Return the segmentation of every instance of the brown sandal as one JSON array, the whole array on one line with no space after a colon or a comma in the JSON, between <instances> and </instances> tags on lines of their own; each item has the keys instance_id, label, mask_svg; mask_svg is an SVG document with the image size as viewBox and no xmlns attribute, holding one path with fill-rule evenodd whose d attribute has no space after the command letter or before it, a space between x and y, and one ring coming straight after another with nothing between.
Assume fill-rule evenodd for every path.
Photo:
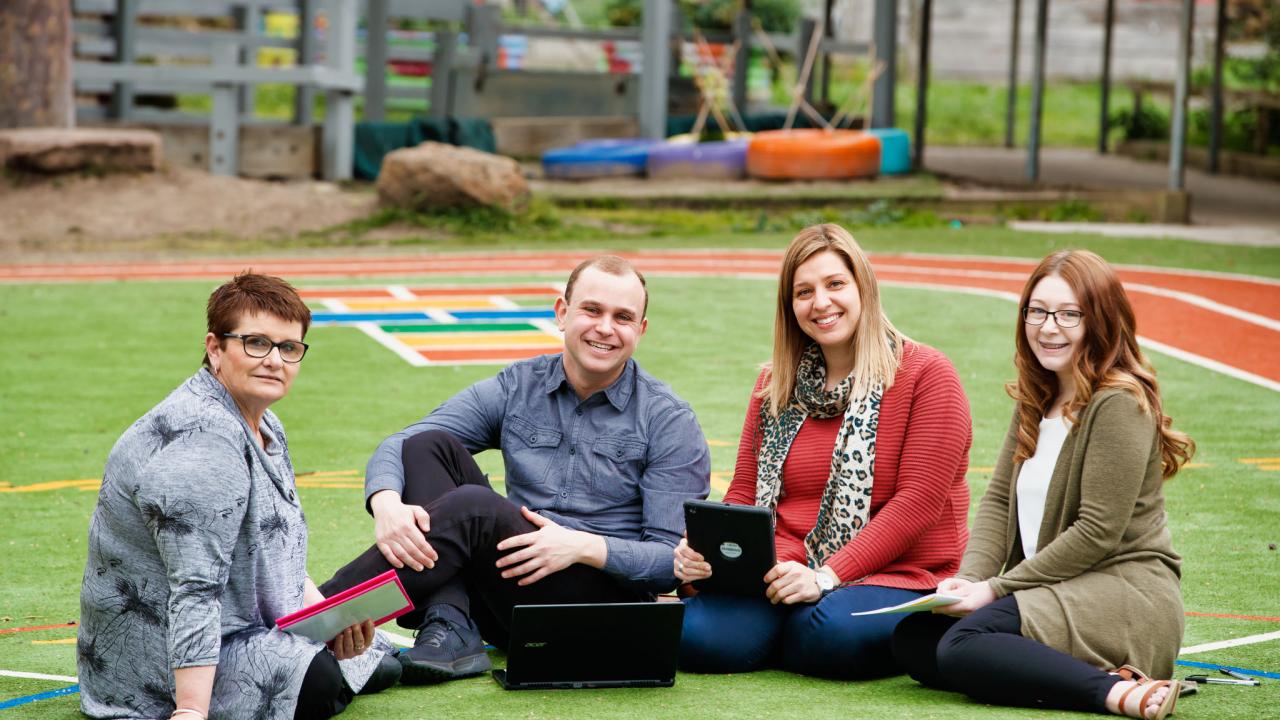
<instances>
[{"instance_id":1,"label":"brown sandal","mask_svg":"<svg viewBox=\"0 0 1280 720\"><path fill-rule=\"evenodd\" d=\"M1164 680L1154 681L1147 680L1132 680L1135 684L1122 694L1117 704L1120 712L1124 715L1142 720L1164 720L1168 715L1172 714L1181 690L1181 682L1176 680ZM1160 687L1167 687L1168 691L1164 699L1153 714L1149 716L1144 713L1150 698ZM1135 695L1134 691L1141 688L1146 691Z\"/></svg>"}]
</instances>

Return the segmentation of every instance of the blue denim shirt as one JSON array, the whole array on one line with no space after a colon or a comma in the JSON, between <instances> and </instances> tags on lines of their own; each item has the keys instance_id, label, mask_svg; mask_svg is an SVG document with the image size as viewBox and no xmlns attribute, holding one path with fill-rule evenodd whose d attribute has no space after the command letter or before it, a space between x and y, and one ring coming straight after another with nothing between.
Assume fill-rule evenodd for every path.
<instances>
[{"instance_id":1,"label":"blue denim shirt","mask_svg":"<svg viewBox=\"0 0 1280 720\"><path fill-rule=\"evenodd\" d=\"M507 498L567 527L603 536L608 550L604 571L626 585L651 592L666 592L677 585L673 572L673 549L684 531L683 502L690 498L705 498L709 490L710 458L707 444L691 407L630 359L617 382L581 402L566 378L560 353L514 363L492 378L474 384L443 403L428 416L383 441L366 468L366 498L381 490L403 491L404 482L401 449L406 438L430 430L443 430L455 435L472 454L499 447L505 462Z\"/></svg>"}]
</instances>

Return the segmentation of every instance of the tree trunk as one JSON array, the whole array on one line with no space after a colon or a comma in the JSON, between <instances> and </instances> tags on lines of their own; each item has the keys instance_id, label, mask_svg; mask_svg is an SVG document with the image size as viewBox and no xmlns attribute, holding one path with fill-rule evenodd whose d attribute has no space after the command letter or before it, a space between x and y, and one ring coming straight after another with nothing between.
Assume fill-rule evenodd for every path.
<instances>
[{"instance_id":1,"label":"tree trunk","mask_svg":"<svg viewBox=\"0 0 1280 720\"><path fill-rule=\"evenodd\" d=\"M72 82L72 39L71 0L0 0L0 128L35 127L71 127L74 123L74 100Z\"/></svg>"}]
</instances>

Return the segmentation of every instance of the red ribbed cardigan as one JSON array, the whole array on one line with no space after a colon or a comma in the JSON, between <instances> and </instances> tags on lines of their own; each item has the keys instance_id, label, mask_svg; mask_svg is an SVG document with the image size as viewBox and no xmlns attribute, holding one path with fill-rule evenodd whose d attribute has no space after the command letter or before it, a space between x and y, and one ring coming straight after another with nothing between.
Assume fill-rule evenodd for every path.
<instances>
[{"instance_id":1,"label":"red ribbed cardigan","mask_svg":"<svg viewBox=\"0 0 1280 720\"><path fill-rule=\"evenodd\" d=\"M930 589L956 573L968 538L967 515L970 498L966 477L972 430L967 399L954 366L941 352L921 344L905 342L901 366L882 401L877 437L870 519L864 530L827 562L842 581L907 589ZM818 508L828 478L836 435L842 418L806 419L792 443L782 471L783 494L777 506L775 543L778 561L806 562L803 540L816 524ZM724 500L730 504L755 504L760 399L753 394L747 410L734 476ZM757 392L766 378L767 369L756 382Z\"/></svg>"}]
</instances>

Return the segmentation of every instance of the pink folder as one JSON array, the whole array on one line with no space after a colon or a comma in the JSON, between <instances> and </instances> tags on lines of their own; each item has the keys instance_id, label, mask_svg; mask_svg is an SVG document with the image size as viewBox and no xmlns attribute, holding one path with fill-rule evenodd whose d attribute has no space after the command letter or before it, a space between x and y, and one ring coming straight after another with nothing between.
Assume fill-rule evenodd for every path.
<instances>
[{"instance_id":1,"label":"pink folder","mask_svg":"<svg viewBox=\"0 0 1280 720\"><path fill-rule=\"evenodd\" d=\"M327 642L348 626L370 619L378 625L411 611L414 607L394 569L389 570L369 580L278 619L277 625L280 629L299 634L320 642Z\"/></svg>"}]
</instances>

